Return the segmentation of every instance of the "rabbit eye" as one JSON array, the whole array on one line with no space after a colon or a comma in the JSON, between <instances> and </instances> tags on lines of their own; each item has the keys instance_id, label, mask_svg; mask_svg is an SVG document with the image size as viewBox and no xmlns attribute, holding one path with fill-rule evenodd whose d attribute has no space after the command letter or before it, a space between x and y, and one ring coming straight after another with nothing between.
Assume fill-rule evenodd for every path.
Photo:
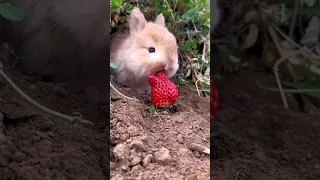
<instances>
[{"instance_id":1,"label":"rabbit eye","mask_svg":"<svg viewBox=\"0 0 320 180\"><path fill-rule=\"evenodd\" d=\"M150 49L149 47L149 52L151 53L155 53L155 48L151 47Z\"/></svg>"}]
</instances>

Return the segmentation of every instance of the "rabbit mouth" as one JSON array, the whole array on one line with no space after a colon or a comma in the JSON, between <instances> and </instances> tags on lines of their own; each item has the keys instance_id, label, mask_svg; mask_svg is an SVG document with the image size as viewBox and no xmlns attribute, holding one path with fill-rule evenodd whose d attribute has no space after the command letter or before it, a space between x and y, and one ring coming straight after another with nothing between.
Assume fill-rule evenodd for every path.
<instances>
[{"instance_id":1,"label":"rabbit mouth","mask_svg":"<svg viewBox=\"0 0 320 180\"><path fill-rule=\"evenodd\" d=\"M163 69L156 71L150 74L155 75L161 72L164 72L165 75L168 76L169 70L165 70L163 67Z\"/></svg>"},{"instance_id":2,"label":"rabbit mouth","mask_svg":"<svg viewBox=\"0 0 320 180\"><path fill-rule=\"evenodd\" d=\"M169 73L169 70L164 70L165 75L168 77Z\"/></svg>"},{"instance_id":3,"label":"rabbit mouth","mask_svg":"<svg viewBox=\"0 0 320 180\"><path fill-rule=\"evenodd\" d=\"M165 72L165 70L163 68L162 70L154 71L156 72L152 73L151 74L155 75L161 72Z\"/></svg>"}]
</instances>

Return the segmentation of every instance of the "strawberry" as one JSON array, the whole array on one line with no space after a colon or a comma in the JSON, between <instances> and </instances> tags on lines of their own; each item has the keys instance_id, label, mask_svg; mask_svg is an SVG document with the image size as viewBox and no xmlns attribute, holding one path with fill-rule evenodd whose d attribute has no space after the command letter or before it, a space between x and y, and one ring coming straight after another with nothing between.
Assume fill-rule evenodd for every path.
<instances>
[{"instance_id":1,"label":"strawberry","mask_svg":"<svg viewBox=\"0 0 320 180\"><path fill-rule=\"evenodd\" d=\"M154 75L152 74L148 76L148 81L151 87L151 96L153 105L157 108L166 108L171 105L173 105L176 101L178 97L178 90L175 84L169 80L166 76L163 71L162 71Z\"/></svg>"}]
</instances>

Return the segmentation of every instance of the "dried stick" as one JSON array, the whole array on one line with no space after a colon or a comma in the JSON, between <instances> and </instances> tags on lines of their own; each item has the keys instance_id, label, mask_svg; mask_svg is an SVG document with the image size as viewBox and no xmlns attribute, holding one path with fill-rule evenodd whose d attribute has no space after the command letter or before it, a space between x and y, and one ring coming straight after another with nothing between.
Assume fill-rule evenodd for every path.
<instances>
[{"instance_id":1,"label":"dried stick","mask_svg":"<svg viewBox=\"0 0 320 180\"><path fill-rule=\"evenodd\" d=\"M52 110L45 107L41 105L26 94L17 86L16 86L10 78L6 75L2 69L2 67L0 67L0 75L6 80L8 84L12 86L12 88L16 91L26 100L30 103L42 110L48 113L56 116L67 120L71 122L75 122L77 121L83 124L95 125L92 122L84 119L83 120L81 116L74 116L74 117L63 114ZM0 63L1 65L1 61Z\"/></svg>"},{"instance_id":2,"label":"dried stick","mask_svg":"<svg viewBox=\"0 0 320 180\"><path fill-rule=\"evenodd\" d=\"M284 107L287 109L289 109L288 103L286 98L284 92L281 81L279 76L278 69L279 65L283 62L287 60L289 58L293 56L295 56L302 53L302 52L306 50L305 49L301 49L297 50L283 57L278 60L277 61L274 66L273 68L276 78L279 89L283 103L284 103Z\"/></svg>"}]
</instances>

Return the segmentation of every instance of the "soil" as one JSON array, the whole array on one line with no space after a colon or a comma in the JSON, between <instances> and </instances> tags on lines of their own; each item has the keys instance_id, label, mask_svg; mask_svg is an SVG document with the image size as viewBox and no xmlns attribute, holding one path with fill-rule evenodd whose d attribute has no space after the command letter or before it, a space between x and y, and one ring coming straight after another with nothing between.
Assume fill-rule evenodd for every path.
<instances>
[{"instance_id":1,"label":"soil","mask_svg":"<svg viewBox=\"0 0 320 180\"><path fill-rule=\"evenodd\" d=\"M97 125L93 127L76 123L71 123L65 120L49 115L29 104L8 85L0 84L0 179L7 180L37 180L52 179L67 180L72 179L83 180L88 179L105 180L109 176L106 141L107 137L107 108L93 106L84 101L83 95L79 94L69 94L66 86L49 83L41 82L34 78L25 76L17 70L5 70L9 77L27 94L32 98L41 104L51 109L71 116L73 112L80 112L84 118L89 119Z\"/></svg>"},{"instance_id":2,"label":"soil","mask_svg":"<svg viewBox=\"0 0 320 180\"><path fill-rule=\"evenodd\" d=\"M186 85L179 88L179 104L170 109L159 111L147 110L150 103L150 99L138 97L143 102L136 102L122 98L115 92L111 91L111 141L113 147L111 150L111 179L126 179L130 180L143 179L153 180L166 179L210 179L210 155L202 152L210 145L209 107L210 97L200 97L191 85ZM121 92L132 97L135 95L128 89L121 88Z\"/></svg>"},{"instance_id":3,"label":"soil","mask_svg":"<svg viewBox=\"0 0 320 180\"><path fill-rule=\"evenodd\" d=\"M69 94L67 85L42 82L33 77L25 76L18 70L14 69L5 71L21 89L39 103L53 110L69 115L75 112L80 112L84 118L91 120L97 127L79 124L73 124L43 112L28 103L8 85L1 84L0 95L0 110L1 114L0 143L0 179L38 180L47 179L108 179L111 173L111 179L153 179L202 179L208 179L210 175L210 156L202 151L209 147L210 143L209 130L209 97L199 97L193 86L186 85L179 88L180 93L179 104L165 111L149 112L147 109L151 103L144 97L138 97L140 102L132 101L122 97L111 89L111 113L110 128L107 127L107 116L109 116L107 107L96 107L85 102L82 94ZM111 138L111 162L108 161L106 140L109 128ZM133 97L135 93L126 88L116 87L119 91L128 96ZM121 155L121 147L124 147L124 151ZM111 169L110 174L108 168L109 164Z\"/></svg>"},{"instance_id":4,"label":"soil","mask_svg":"<svg viewBox=\"0 0 320 180\"><path fill-rule=\"evenodd\" d=\"M133 101L122 97L111 89L110 152L110 164L107 157L108 150L106 144L109 130L106 119L109 115L106 107L96 107L85 102L82 94L69 94L67 86L42 82L34 78L22 75L18 70L8 70L9 75L23 91L42 104L54 110L70 115L74 111L79 112L86 118L92 120L97 126L93 127L86 125L69 123L63 120L45 113L27 103L8 85L0 85L0 179L40 180L45 179L108 179L109 174L108 165L111 169L110 174L112 180L127 179L197 179L202 180L209 179L211 166L211 178L220 180L245 179L266 179L270 180L287 179L312 180L320 179L320 115L303 113L294 110L289 112L284 109L278 92L272 92L261 89L256 86L257 78L265 85L271 86L274 77L248 70L244 70L234 76L225 77L222 81L217 81L216 85L220 93L221 102L217 117L214 121L220 126L220 135L211 138L211 160L207 153L203 152L210 145L209 104L209 97L199 97L192 84L179 87L180 95L178 105L165 111L147 111L151 101L144 97L137 97L141 102ZM119 91L130 97L134 97L135 93L128 89L116 87ZM293 100L289 99L290 104L294 104Z\"/></svg>"},{"instance_id":5,"label":"soil","mask_svg":"<svg viewBox=\"0 0 320 180\"><path fill-rule=\"evenodd\" d=\"M279 92L272 92L261 89L256 86L257 79L266 86L276 87L274 81L274 77L248 70L232 77L227 78L217 84L220 93L221 101L220 109L218 112L218 116L215 120L220 130L220 134L212 139L211 148L213 152L211 162L211 179L225 180L240 179L246 180L250 179L269 180L315 180L320 179L320 114L303 113L296 111L297 107L294 102L293 98L289 99L289 103L293 108L290 112L283 108L282 100Z\"/></svg>"}]
</instances>

